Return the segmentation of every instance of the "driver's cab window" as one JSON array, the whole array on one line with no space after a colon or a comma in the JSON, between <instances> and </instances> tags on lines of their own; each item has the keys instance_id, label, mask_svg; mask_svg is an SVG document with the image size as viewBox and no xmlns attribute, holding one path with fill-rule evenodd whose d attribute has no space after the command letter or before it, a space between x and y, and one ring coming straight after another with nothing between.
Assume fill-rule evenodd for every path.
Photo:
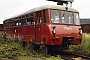
<instances>
[{"instance_id":1,"label":"driver's cab window","mask_svg":"<svg viewBox=\"0 0 90 60\"><path fill-rule=\"evenodd\" d=\"M62 23L63 24L73 24L73 17L72 12L65 11L61 11Z\"/></svg>"}]
</instances>

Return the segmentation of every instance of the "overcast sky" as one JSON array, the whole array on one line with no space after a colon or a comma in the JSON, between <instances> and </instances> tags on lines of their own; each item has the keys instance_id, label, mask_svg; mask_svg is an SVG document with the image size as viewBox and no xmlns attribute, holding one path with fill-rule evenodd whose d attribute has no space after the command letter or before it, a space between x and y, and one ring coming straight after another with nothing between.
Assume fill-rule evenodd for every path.
<instances>
[{"instance_id":1,"label":"overcast sky","mask_svg":"<svg viewBox=\"0 0 90 60\"><path fill-rule=\"evenodd\" d=\"M56 5L56 3L54 2L49 1L51 2L43 0L0 0L0 24L4 22L3 21L7 16L7 18L11 16L16 15L20 13L24 12L33 8L36 7L44 5ZM80 12L80 18L90 18L90 0L74 0L72 7L76 9Z\"/></svg>"}]
</instances>

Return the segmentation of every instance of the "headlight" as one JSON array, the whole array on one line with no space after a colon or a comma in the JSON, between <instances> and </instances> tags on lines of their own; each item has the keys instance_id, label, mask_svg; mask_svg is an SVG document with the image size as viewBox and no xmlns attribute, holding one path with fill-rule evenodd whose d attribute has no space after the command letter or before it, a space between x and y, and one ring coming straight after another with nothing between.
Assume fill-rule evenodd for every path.
<instances>
[{"instance_id":1,"label":"headlight","mask_svg":"<svg viewBox=\"0 0 90 60\"><path fill-rule=\"evenodd\" d=\"M56 30L55 29L51 32L54 34L56 34Z\"/></svg>"}]
</instances>

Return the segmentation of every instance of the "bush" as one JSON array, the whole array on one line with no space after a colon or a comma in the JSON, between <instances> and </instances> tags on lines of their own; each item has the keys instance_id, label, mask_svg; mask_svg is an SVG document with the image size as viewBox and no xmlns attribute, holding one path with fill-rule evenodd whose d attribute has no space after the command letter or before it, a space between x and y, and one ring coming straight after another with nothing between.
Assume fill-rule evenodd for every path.
<instances>
[{"instance_id":1,"label":"bush","mask_svg":"<svg viewBox=\"0 0 90 60\"><path fill-rule=\"evenodd\" d=\"M5 40L1 37L3 37L1 32L0 34L0 58L10 58L19 57L20 60L25 60L29 59L33 60L31 59L36 60L38 60L35 58L40 58L41 60L44 59L44 60L47 59L45 60L52 59L50 60L55 59L59 59L60 60L61 58L59 56L55 57L54 56L50 57L48 54L47 56L51 58L49 58L47 58L45 53L47 53L46 51L47 49L43 47L45 46L41 46L39 50L41 51L34 51L33 49L33 45L29 43L27 43L25 47L22 47L22 43L18 41L19 42L14 41L16 40L14 39L9 35L7 39L8 40ZM31 57L31 58L30 59L30 57Z\"/></svg>"},{"instance_id":2,"label":"bush","mask_svg":"<svg viewBox=\"0 0 90 60\"><path fill-rule=\"evenodd\" d=\"M90 34L83 33L85 34L83 34L82 43L79 45L71 45L69 48L69 52L71 52L71 50L74 54L75 53L88 56L90 57Z\"/></svg>"}]
</instances>

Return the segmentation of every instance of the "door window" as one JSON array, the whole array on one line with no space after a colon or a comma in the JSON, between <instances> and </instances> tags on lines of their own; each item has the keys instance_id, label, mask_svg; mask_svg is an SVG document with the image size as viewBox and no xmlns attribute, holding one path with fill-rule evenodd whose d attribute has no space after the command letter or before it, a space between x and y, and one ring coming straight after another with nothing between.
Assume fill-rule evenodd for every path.
<instances>
[{"instance_id":1,"label":"door window","mask_svg":"<svg viewBox=\"0 0 90 60\"><path fill-rule=\"evenodd\" d=\"M59 10L51 10L51 23L60 23L59 12Z\"/></svg>"},{"instance_id":2,"label":"door window","mask_svg":"<svg viewBox=\"0 0 90 60\"><path fill-rule=\"evenodd\" d=\"M42 12L40 11L36 13L36 24L42 24Z\"/></svg>"}]
</instances>

